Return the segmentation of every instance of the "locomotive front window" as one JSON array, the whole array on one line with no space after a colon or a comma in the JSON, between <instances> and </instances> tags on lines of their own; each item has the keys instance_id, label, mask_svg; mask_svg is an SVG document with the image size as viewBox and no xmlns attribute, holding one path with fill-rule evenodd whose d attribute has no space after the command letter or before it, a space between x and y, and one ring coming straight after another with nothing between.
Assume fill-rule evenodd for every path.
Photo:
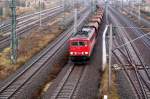
<instances>
[{"instance_id":1,"label":"locomotive front window","mask_svg":"<svg viewBox=\"0 0 150 99\"><path fill-rule=\"evenodd\" d=\"M78 46L78 42L72 42L71 45L74 46Z\"/></svg>"},{"instance_id":2,"label":"locomotive front window","mask_svg":"<svg viewBox=\"0 0 150 99\"><path fill-rule=\"evenodd\" d=\"M78 42L78 46L85 46L85 43L83 42Z\"/></svg>"},{"instance_id":3,"label":"locomotive front window","mask_svg":"<svg viewBox=\"0 0 150 99\"><path fill-rule=\"evenodd\" d=\"M79 42L72 42L71 45L74 46L87 46L87 42L77 41Z\"/></svg>"}]
</instances>

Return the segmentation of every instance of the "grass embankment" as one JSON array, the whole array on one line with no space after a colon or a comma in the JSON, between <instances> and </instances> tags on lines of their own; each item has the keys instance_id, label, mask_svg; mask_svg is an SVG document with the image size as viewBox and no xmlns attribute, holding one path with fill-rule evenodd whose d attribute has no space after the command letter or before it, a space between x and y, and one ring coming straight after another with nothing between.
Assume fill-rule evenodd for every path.
<instances>
[{"instance_id":1,"label":"grass embankment","mask_svg":"<svg viewBox=\"0 0 150 99\"><path fill-rule=\"evenodd\" d=\"M5 20L8 18L5 16L0 16L0 21Z\"/></svg>"},{"instance_id":2,"label":"grass embankment","mask_svg":"<svg viewBox=\"0 0 150 99\"><path fill-rule=\"evenodd\" d=\"M17 64L12 64L10 60L10 52L11 52L10 48L8 48L4 49L4 51L0 53L0 78L1 80L6 78L7 77L12 73L15 71L22 65L27 61L34 55L37 53L42 49L49 43L55 39L63 30L60 30L58 24L58 22L56 22L52 25L53 24L45 26L44 27L44 28L33 30L33 32L29 35L25 37L23 37L20 41L19 39L18 55Z\"/></svg>"},{"instance_id":3,"label":"grass embankment","mask_svg":"<svg viewBox=\"0 0 150 99\"><path fill-rule=\"evenodd\" d=\"M16 10L16 14L19 15L26 13L32 12L34 10L32 8L26 7L17 7Z\"/></svg>"},{"instance_id":4,"label":"grass embankment","mask_svg":"<svg viewBox=\"0 0 150 99\"><path fill-rule=\"evenodd\" d=\"M68 56L67 55L63 56L63 59L62 59L56 64L52 66L51 71L47 80L40 88L40 89L33 93L33 97L31 98L36 99L41 99L42 96L47 92L49 88L54 82L57 77L57 76L63 68L64 65L64 63L65 65L68 60Z\"/></svg>"},{"instance_id":5,"label":"grass embankment","mask_svg":"<svg viewBox=\"0 0 150 99\"><path fill-rule=\"evenodd\" d=\"M101 99L103 99L104 95L108 95L108 99L120 99L120 97L118 93L116 81L116 76L115 71L112 71L112 83L110 84L112 84L110 89L109 90L108 83L109 83L108 76L109 78L108 73L108 66L105 67L107 67L104 72L102 76L100 88L100 91ZM110 94L109 92L110 90Z\"/></svg>"},{"instance_id":6,"label":"grass embankment","mask_svg":"<svg viewBox=\"0 0 150 99\"><path fill-rule=\"evenodd\" d=\"M34 10L34 9L27 7L16 7L16 14L17 16L20 15L27 13L35 11ZM11 9L8 9L4 12L6 13L2 16L0 16L0 21L7 20L9 18L11 18Z\"/></svg>"}]
</instances>

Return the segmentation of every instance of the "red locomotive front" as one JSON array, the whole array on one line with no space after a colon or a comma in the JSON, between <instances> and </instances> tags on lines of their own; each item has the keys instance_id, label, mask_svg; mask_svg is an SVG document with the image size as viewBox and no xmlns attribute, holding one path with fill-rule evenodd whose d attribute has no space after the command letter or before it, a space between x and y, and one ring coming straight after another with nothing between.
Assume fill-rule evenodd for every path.
<instances>
[{"instance_id":1,"label":"red locomotive front","mask_svg":"<svg viewBox=\"0 0 150 99\"><path fill-rule=\"evenodd\" d=\"M86 28L83 28L81 33L79 33L74 37L69 40L69 54L72 61L76 61L80 60L78 61L83 61L89 59L89 58L91 55L92 50L95 43L95 38L96 34L95 33L95 29L90 27Z\"/></svg>"},{"instance_id":2,"label":"red locomotive front","mask_svg":"<svg viewBox=\"0 0 150 99\"><path fill-rule=\"evenodd\" d=\"M70 51L70 56L87 56L88 58L89 54L89 41L87 40L73 39L74 40L70 40L70 49L69 53Z\"/></svg>"}]
</instances>

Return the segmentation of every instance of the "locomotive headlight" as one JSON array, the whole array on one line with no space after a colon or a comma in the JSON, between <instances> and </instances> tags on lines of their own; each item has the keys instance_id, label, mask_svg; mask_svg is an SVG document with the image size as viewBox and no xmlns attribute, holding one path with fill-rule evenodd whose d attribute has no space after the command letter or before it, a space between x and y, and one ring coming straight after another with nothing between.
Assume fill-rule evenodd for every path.
<instances>
[{"instance_id":1,"label":"locomotive headlight","mask_svg":"<svg viewBox=\"0 0 150 99\"><path fill-rule=\"evenodd\" d=\"M75 56L77 53L78 52L74 52Z\"/></svg>"},{"instance_id":2,"label":"locomotive headlight","mask_svg":"<svg viewBox=\"0 0 150 99\"><path fill-rule=\"evenodd\" d=\"M85 52L82 52L82 56L84 53Z\"/></svg>"},{"instance_id":3,"label":"locomotive headlight","mask_svg":"<svg viewBox=\"0 0 150 99\"><path fill-rule=\"evenodd\" d=\"M85 54L88 54L88 52L85 52Z\"/></svg>"},{"instance_id":4,"label":"locomotive headlight","mask_svg":"<svg viewBox=\"0 0 150 99\"><path fill-rule=\"evenodd\" d=\"M73 52L70 52L71 55L73 55Z\"/></svg>"}]
</instances>

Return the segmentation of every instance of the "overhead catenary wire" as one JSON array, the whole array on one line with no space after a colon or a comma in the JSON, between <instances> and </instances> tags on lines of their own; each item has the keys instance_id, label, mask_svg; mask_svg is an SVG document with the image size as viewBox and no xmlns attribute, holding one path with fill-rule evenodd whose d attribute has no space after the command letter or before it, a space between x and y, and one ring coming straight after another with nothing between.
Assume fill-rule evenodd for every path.
<instances>
[{"instance_id":1,"label":"overhead catenary wire","mask_svg":"<svg viewBox=\"0 0 150 99\"><path fill-rule=\"evenodd\" d=\"M150 34L150 32L148 33L134 39L127 42L119 46L114 49L115 50L119 48L123 47L128 44L132 43L139 39L144 37L145 36Z\"/></svg>"},{"instance_id":2,"label":"overhead catenary wire","mask_svg":"<svg viewBox=\"0 0 150 99\"><path fill-rule=\"evenodd\" d=\"M146 27L128 27L116 25L117 26L111 26L114 28L131 28L144 29L150 29L150 28Z\"/></svg>"}]
</instances>

